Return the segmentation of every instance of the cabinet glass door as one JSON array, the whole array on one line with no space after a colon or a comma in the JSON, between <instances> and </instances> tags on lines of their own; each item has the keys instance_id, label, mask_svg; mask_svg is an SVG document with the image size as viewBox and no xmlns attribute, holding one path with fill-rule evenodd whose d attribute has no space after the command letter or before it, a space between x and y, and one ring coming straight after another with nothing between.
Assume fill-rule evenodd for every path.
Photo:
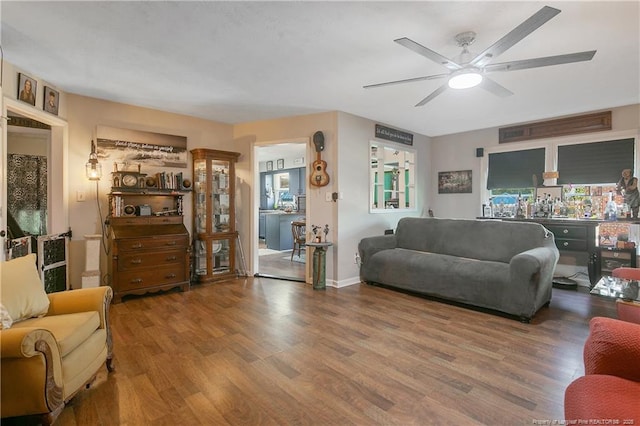
<instances>
[{"instance_id":1,"label":"cabinet glass door","mask_svg":"<svg viewBox=\"0 0 640 426\"><path fill-rule=\"evenodd\" d=\"M212 232L227 232L230 228L230 200L229 187L230 183L229 174L229 168L230 166L228 161L212 160L212 195L213 199Z\"/></svg>"},{"instance_id":2,"label":"cabinet glass door","mask_svg":"<svg viewBox=\"0 0 640 426\"><path fill-rule=\"evenodd\" d=\"M194 182L195 202L194 211L196 219L195 222L195 233L206 233L207 217L207 175L206 160L194 160Z\"/></svg>"},{"instance_id":3,"label":"cabinet glass door","mask_svg":"<svg viewBox=\"0 0 640 426\"><path fill-rule=\"evenodd\" d=\"M219 240L212 240L212 270L214 275L218 274L227 273L231 272L230 252L231 248L230 239L221 239Z\"/></svg>"}]
</instances>

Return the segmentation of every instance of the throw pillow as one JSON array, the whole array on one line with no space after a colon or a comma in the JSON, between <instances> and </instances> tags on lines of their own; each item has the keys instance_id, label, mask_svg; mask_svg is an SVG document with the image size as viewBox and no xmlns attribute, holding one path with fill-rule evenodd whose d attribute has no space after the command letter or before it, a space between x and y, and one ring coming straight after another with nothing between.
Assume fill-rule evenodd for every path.
<instances>
[{"instance_id":1,"label":"throw pillow","mask_svg":"<svg viewBox=\"0 0 640 426\"><path fill-rule=\"evenodd\" d=\"M0 302L7 310L11 319L14 323L26 319L45 315L49 307L49 300L37 271L36 260L36 254L29 254L29 255L0 263Z\"/></svg>"},{"instance_id":2,"label":"throw pillow","mask_svg":"<svg viewBox=\"0 0 640 426\"><path fill-rule=\"evenodd\" d=\"M0 330L3 329L9 329L11 326L13 322L7 310L4 306L4 305L0 303Z\"/></svg>"}]
</instances>

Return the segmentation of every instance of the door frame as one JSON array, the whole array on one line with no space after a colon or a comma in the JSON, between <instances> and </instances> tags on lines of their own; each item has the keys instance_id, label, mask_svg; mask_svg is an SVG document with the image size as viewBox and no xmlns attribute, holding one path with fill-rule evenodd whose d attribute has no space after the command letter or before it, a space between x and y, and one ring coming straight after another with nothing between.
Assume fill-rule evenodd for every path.
<instances>
[{"instance_id":1,"label":"door frame","mask_svg":"<svg viewBox=\"0 0 640 426\"><path fill-rule=\"evenodd\" d=\"M254 190L251 202L251 214L253 226L251 226L251 247L252 271L259 274L259 219L260 197L260 175L259 162L257 152L257 148L272 146L288 143L305 144L305 167L307 167L311 152L310 149L310 137L300 137L298 138L289 138L280 140L253 142L251 149L253 175L253 186ZM304 279L305 283L311 283L312 277L309 258L307 255L305 265L305 275ZM309 200L306 196L305 217L308 221L309 204ZM308 194L309 188L308 179L305 179L305 194Z\"/></svg>"},{"instance_id":2,"label":"door frame","mask_svg":"<svg viewBox=\"0 0 640 426\"><path fill-rule=\"evenodd\" d=\"M50 204L48 208L48 225L47 230L49 234L58 233L63 233L69 230L68 170L67 169L68 161L69 133L67 121L41 110L36 109L30 105L2 95L2 129L0 137L0 154L1 158L0 179L0 230L7 231L7 153L8 121L8 112L11 111L51 126L51 143L49 149L49 179L48 186ZM0 243L3 247L0 251L0 261L6 260L4 249L6 241L5 237L0 236ZM60 189L53 192L53 188Z\"/></svg>"}]
</instances>

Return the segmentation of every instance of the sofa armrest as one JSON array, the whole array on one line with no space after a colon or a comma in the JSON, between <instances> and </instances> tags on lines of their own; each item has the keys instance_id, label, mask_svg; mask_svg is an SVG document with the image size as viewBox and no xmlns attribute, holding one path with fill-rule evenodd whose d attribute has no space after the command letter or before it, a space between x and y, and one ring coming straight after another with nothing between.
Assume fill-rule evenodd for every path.
<instances>
[{"instance_id":1,"label":"sofa armrest","mask_svg":"<svg viewBox=\"0 0 640 426\"><path fill-rule=\"evenodd\" d=\"M397 247L397 239L395 234L389 234L363 238L359 243L358 248L361 260L363 264L372 256L379 251L387 249L392 249Z\"/></svg>"},{"instance_id":2,"label":"sofa armrest","mask_svg":"<svg viewBox=\"0 0 640 426\"><path fill-rule=\"evenodd\" d=\"M640 325L615 319L602 317L595 317L590 320L590 334L585 343L584 354L585 374L602 374L616 376L635 381L640 381L640 363L636 361L640 359Z\"/></svg>"},{"instance_id":3,"label":"sofa armrest","mask_svg":"<svg viewBox=\"0 0 640 426\"><path fill-rule=\"evenodd\" d=\"M511 274L512 278L525 276L529 278L536 273L543 275L547 275L550 280L559 257L558 252L546 247L538 247L518 254L511 259L510 264Z\"/></svg>"},{"instance_id":4,"label":"sofa armrest","mask_svg":"<svg viewBox=\"0 0 640 426\"><path fill-rule=\"evenodd\" d=\"M101 328L106 328L108 323L108 311L113 295L111 287L107 286L100 286L102 287L79 289L48 294L50 304L47 316L84 312L91 311L96 311L100 314Z\"/></svg>"}]
</instances>

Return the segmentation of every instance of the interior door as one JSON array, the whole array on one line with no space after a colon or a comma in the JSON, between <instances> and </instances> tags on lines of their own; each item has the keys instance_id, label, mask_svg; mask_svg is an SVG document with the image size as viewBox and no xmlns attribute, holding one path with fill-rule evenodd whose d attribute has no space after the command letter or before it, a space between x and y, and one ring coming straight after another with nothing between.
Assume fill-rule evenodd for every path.
<instances>
[{"instance_id":1,"label":"interior door","mask_svg":"<svg viewBox=\"0 0 640 426\"><path fill-rule=\"evenodd\" d=\"M0 235L0 260L5 260L7 256L8 216L8 187L7 170L9 117L13 115L27 118L50 126L50 138L47 155L49 166L47 176L48 201L47 206L47 225L46 229L48 234L69 232L68 209L68 189L66 167L68 155L68 125L66 121L36 108L28 104L17 100L2 96L1 101L2 105L0 141ZM35 251L33 246L31 251Z\"/></svg>"}]
</instances>

